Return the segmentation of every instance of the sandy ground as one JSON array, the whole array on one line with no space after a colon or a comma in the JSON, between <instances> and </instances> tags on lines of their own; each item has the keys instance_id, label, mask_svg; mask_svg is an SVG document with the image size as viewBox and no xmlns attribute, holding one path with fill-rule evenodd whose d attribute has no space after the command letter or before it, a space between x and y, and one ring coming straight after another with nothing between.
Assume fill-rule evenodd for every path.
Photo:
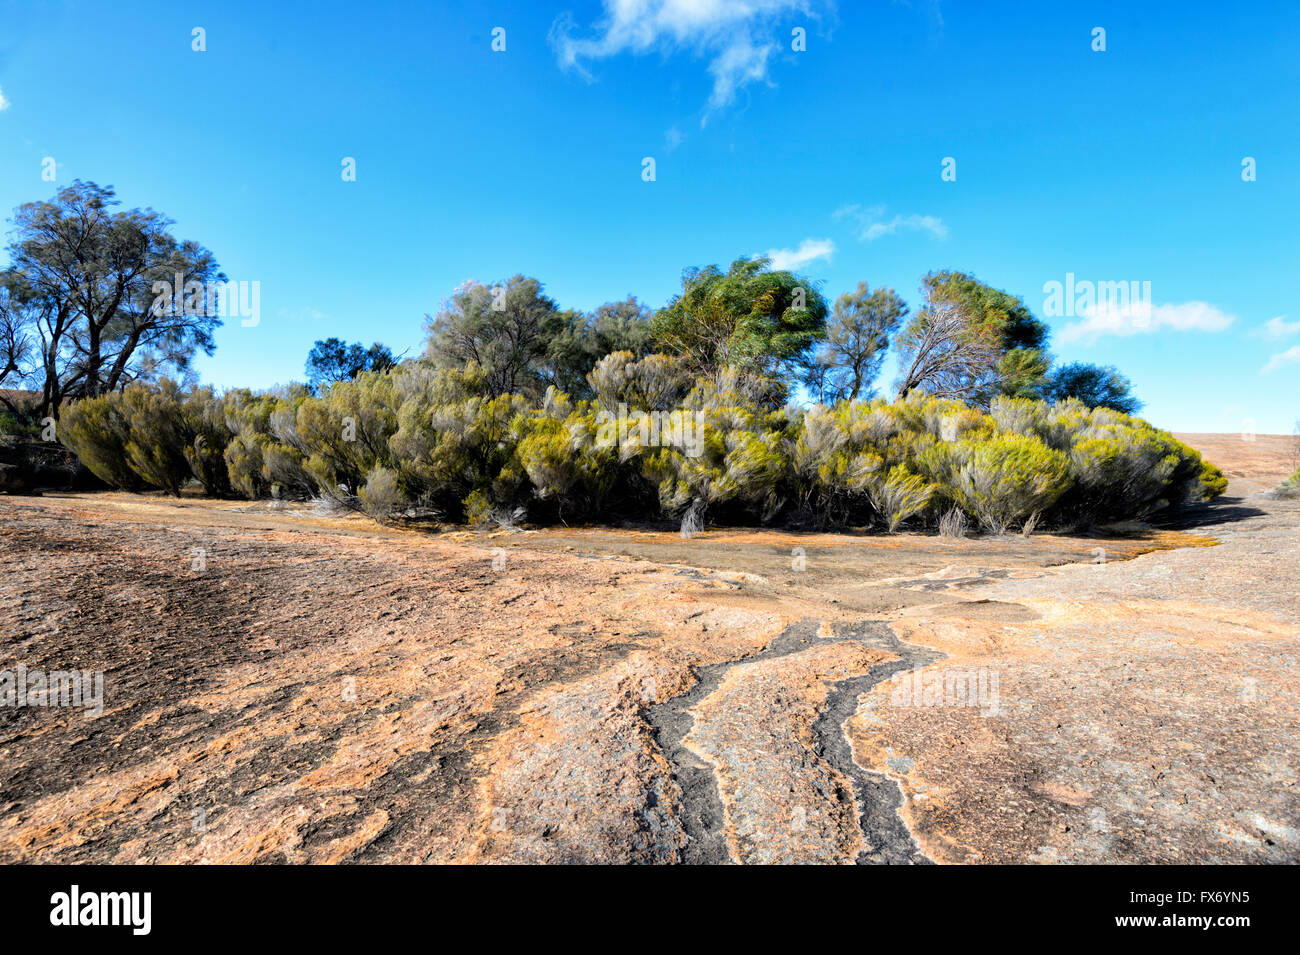
<instances>
[{"instance_id":1,"label":"sandy ground","mask_svg":"<svg viewBox=\"0 0 1300 955\"><path fill-rule=\"evenodd\" d=\"M1023 862L1300 862L1300 703L1296 702L1300 504L1251 496L1286 474L1284 438L1183 435L1231 475L1233 496L1166 527L1122 529L1090 539L1048 535L1000 540L712 531L688 541L667 533L612 530L422 534L314 515L308 508L111 494L0 498L0 609L5 625L0 669L104 671L105 711L94 719L78 707L0 707L0 861L77 862Z\"/></svg>"},{"instance_id":2,"label":"sandy ground","mask_svg":"<svg viewBox=\"0 0 1300 955\"><path fill-rule=\"evenodd\" d=\"M1209 460L1217 464L1229 480L1229 493L1238 496L1247 496L1270 490L1300 468L1300 435L1259 435L1236 433L1227 434L1210 433L1206 434L1175 434L1176 437L1200 451Z\"/></svg>"}]
</instances>

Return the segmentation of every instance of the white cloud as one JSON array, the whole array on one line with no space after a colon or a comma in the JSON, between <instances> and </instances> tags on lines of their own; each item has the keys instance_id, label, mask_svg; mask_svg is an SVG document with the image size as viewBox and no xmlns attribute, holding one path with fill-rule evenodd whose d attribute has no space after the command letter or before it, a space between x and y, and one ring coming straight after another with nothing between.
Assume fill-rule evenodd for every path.
<instances>
[{"instance_id":1,"label":"white cloud","mask_svg":"<svg viewBox=\"0 0 1300 955\"><path fill-rule=\"evenodd\" d=\"M792 270L801 268L809 263L823 258L829 260L835 250L833 240L805 238L796 249L770 249L764 254L772 260L772 270Z\"/></svg>"},{"instance_id":2,"label":"white cloud","mask_svg":"<svg viewBox=\"0 0 1300 955\"><path fill-rule=\"evenodd\" d=\"M710 108L716 110L728 105L734 100L737 89L745 84L767 79L767 60L775 48L774 44L755 45L745 30L741 35L734 38L710 64L709 71L714 76L714 85L709 101Z\"/></svg>"},{"instance_id":3,"label":"white cloud","mask_svg":"<svg viewBox=\"0 0 1300 955\"><path fill-rule=\"evenodd\" d=\"M1272 356L1262 369L1262 373L1270 373L1290 364L1300 364L1300 344Z\"/></svg>"},{"instance_id":4,"label":"white cloud","mask_svg":"<svg viewBox=\"0 0 1300 955\"><path fill-rule=\"evenodd\" d=\"M0 111L7 109L11 104L5 97L1 88L0 90Z\"/></svg>"},{"instance_id":5,"label":"white cloud","mask_svg":"<svg viewBox=\"0 0 1300 955\"><path fill-rule=\"evenodd\" d=\"M299 323L320 323L331 319L327 314L311 306L303 306L292 309L282 308L277 310L276 315L277 320Z\"/></svg>"},{"instance_id":6,"label":"white cloud","mask_svg":"<svg viewBox=\"0 0 1300 955\"><path fill-rule=\"evenodd\" d=\"M1235 316L1226 314L1211 304L1193 301L1184 303L1154 305L1144 302L1130 302L1120 305L1105 305L1092 308L1078 321L1066 326L1059 334L1061 342L1092 341L1106 334L1121 337L1153 333L1161 330L1213 332L1223 331L1235 321Z\"/></svg>"},{"instance_id":7,"label":"white cloud","mask_svg":"<svg viewBox=\"0 0 1300 955\"><path fill-rule=\"evenodd\" d=\"M665 134L665 148L666 152L671 153L685 140L685 136L676 126L672 126Z\"/></svg>"},{"instance_id":8,"label":"white cloud","mask_svg":"<svg viewBox=\"0 0 1300 955\"><path fill-rule=\"evenodd\" d=\"M1300 332L1300 321L1288 322L1285 316L1277 316L1266 322L1258 332L1260 336L1270 340L1278 340Z\"/></svg>"},{"instance_id":9,"label":"white cloud","mask_svg":"<svg viewBox=\"0 0 1300 955\"><path fill-rule=\"evenodd\" d=\"M729 105L740 88L752 82L767 81L769 60L789 34L778 29L778 20L793 13L815 17L814 7L824 5L822 0L603 0L604 15L593 27L594 35L578 36L571 16L566 14L554 22L548 35L561 67L592 80L589 63L624 53L641 55L655 51L666 54L684 51L708 60L713 86L709 101L710 111Z\"/></svg>"},{"instance_id":10,"label":"white cloud","mask_svg":"<svg viewBox=\"0 0 1300 955\"><path fill-rule=\"evenodd\" d=\"M873 241L881 236L893 234L901 228L906 231L923 231L928 232L938 238L944 238L948 235L947 227L935 216L913 214L905 217L897 215L887 223L874 223L866 228L864 236L867 241Z\"/></svg>"},{"instance_id":11,"label":"white cloud","mask_svg":"<svg viewBox=\"0 0 1300 955\"><path fill-rule=\"evenodd\" d=\"M885 206L862 207L858 203L839 208L832 214L835 220L850 219L855 222L855 234L859 240L870 242L887 235L893 235L900 231L925 232L938 239L946 239L949 233L947 226L937 216L914 214L904 216L896 214L890 219L885 219Z\"/></svg>"}]
</instances>

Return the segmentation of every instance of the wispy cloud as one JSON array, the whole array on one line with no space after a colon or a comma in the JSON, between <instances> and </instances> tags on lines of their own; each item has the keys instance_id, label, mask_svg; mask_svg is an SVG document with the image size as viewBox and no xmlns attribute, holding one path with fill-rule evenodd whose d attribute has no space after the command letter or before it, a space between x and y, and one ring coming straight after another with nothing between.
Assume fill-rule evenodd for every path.
<instances>
[{"instance_id":1,"label":"wispy cloud","mask_svg":"<svg viewBox=\"0 0 1300 955\"><path fill-rule=\"evenodd\" d=\"M778 22L795 13L816 18L820 7L830 7L828 0L603 0L604 16L583 36L569 13L554 21L548 37L561 67L592 81L591 63L626 53L638 55L654 52L665 54L684 52L709 61L708 70L714 80L708 104L710 112L731 104L740 88L751 83L768 80L768 63L780 47Z\"/></svg>"},{"instance_id":2,"label":"wispy cloud","mask_svg":"<svg viewBox=\"0 0 1300 955\"><path fill-rule=\"evenodd\" d=\"M302 306L294 308L279 308L276 313L277 320L289 323L308 323L317 324L331 320L327 314L311 306Z\"/></svg>"},{"instance_id":3,"label":"wispy cloud","mask_svg":"<svg viewBox=\"0 0 1300 955\"><path fill-rule=\"evenodd\" d=\"M949 233L947 226L936 216L915 214L905 215L896 214L891 218L886 218L886 208L882 206L863 207L857 203L841 207L832 214L835 220L850 220L854 225L855 234L860 241L872 242L882 237L900 232L925 232L938 239L946 239Z\"/></svg>"},{"instance_id":4,"label":"wispy cloud","mask_svg":"<svg viewBox=\"0 0 1300 955\"><path fill-rule=\"evenodd\" d=\"M685 139L685 135L675 125L666 131L665 136L665 151L670 153L676 149Z\"/></svg>"},{"instance_id":5,"label":"wispy cloud","mask_svg":"<svg viewBox=\"0 0 1300 955\"><path fill-rule=\"evenodd\" d=\"M1087 312L1081 320L1066 326L1058 335L1062 342L1084 341L1089 342L1103 336L1128 337L1160 331L1191 332L1216 332L1225 330L1236 320L1234 316L1225 313L1213 305L1203 302L1191 302L1154 305L1144 302L1132 302L1121 305L1096 306Z\"/></svg>"},{"instance_id":6,"label":"wispy cloud","mask_svg":"<svg viewBox=\"0 0 1300 955\"><path fill-rule=\"evenodd\" d=\"M9 100L4 96L2 88L0 91L0 111L7 109L11 105Z\"/></svg>"},{"instance_id":7,"label":"wispy cloud","mask_svg":"<svg viewBox=\"0 0 1300 955\"><path fill-rule=\"evenodd\" d=\"M1271 340L1279 340L1300 333L1300 320L1288 323L1285 316L1277 316L1267 321L1256 333L1261 337Z\"/></svg>"},{"instance_id":8,"label":"wispy cloud","mask_svg":"<svg viewBox=\"0 0 1300 955\"><path fill-rule=\"evenodd\" d=\"M709 64L709 70L715 81L709 101L710 109L717 110L730 104L735 98L736 91L748 83L767 80L767 61L776 48L775 44L758 44L753 41L745 28L738 36L734 37L716 58Z\"/></svg>"},{"instance_id":9,"label":"wispy cloud","mask_svg":"<svg viewBox=\"0 0 1300 955\"><path fill-rule=\"evenodd\" d=\"M1262 368L1262 373L1271 373L1287 365L1300 364L1300 344L1272 356Z\"/></svg>"},{"instance_id":10,"label":"wispy cloud","mask_svg":"<svg viewBox=\"0 0 1300 955\"><path fill-rule=\"evenodd\" d=\"M793 270L801 268L814 261L821 259L829 260L835 251L835 246L833 240L805 238L795 249L770 249L764 254L771 259L773 270Z\"/></svg>"}]
</instances>

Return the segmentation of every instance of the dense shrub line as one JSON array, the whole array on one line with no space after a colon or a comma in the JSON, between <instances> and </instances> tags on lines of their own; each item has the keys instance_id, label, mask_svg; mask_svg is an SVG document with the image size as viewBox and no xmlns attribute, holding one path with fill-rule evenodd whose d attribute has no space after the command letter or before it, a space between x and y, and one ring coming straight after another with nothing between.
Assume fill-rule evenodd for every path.
<instances>
[{"instance_id":1,"label":"dense shrub line","mask_svg":"<svg viewBox=\"0 0 1300 955\"><path fill-rule=\"evenodd\" d=\"M541 522L660 517L720 523L781 523L804 527L937 525L965 518L994 533L1036 525L1068 528L1143 517L1169 505L1220 495L1227 482L1199 453L1138 418L1069 400L1053 404L1022 398L998 397L987 413L955 400L914 394L904 401L847 401L804 409L776 404L780 382L728 369L700 378L673 357L616 352L602 359L588 377L593 397L577 400L551 387L540 404L510 393L489 397L479 367L436 369L420 361L331 384L318 395L299 385L264 393L139 384L65 406L58 436L100 478L121 489L159 488L174 493L193 479L209 494L264 498L326 498L383 520L422 518L476 522L519 517Z\"/></svg>"}]
</instances>

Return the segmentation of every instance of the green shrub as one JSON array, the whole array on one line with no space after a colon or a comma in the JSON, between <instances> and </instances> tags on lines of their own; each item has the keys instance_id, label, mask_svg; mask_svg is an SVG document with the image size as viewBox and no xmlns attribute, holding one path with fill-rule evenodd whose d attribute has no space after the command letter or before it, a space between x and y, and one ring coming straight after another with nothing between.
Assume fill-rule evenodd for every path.
<instances>
[{"instance_id":1,"label":"green shrub","mask_svg":"<svg viewBox=\"0 0 1300 955\"><path fill-rule=\"evenodd\" d=\"M619 351L607 355L598 362L587 377L596 401L607 411L616 412L620 404L636 410L663 410L677 407L691 390L693 382L681 358L660 354L652 354L638 360L631 351Z\"/></svg>"},{"instance_id":2,"label":"green shrub","mask_svg":"<svg viewBox=\"0 0 1300 955\"><path fill-rule=\"evenodd\" d=\"M399 476L395 470L382 466L374 466L367 475L364 485L359 490L359 499L360 505L366 514L380 521L388 520L407 504L405 496L400 487Z\"/></svg>"},{"instance_id":3,"label":"green shrub","mask_svg":"<svg viewBox=\"0 0 1300 955\"><path fill-rule=\"evenodd\" d=\"M193 388L180 399L180 409L187 431L194 436L182 450L193 477L198 480L207 494L215 496L225 496L231 493L231 484L224 454L232 436L225 423L224 402L216 396L211 388Z\"/></svg>"},{"instance_id":4,"label":"green shrub","mask_svg":"<svg viewBox=\"0 0 1300 955\"><path fill-rule=\"evenodd\" d=\"M230 439L223 404L210 389L197 388L184 393L175 382L164 379L153 385L135 381L123 391L71 403L65 407L58 431L65 442L95 474L115 487L135 490L145 486L163 489L175 495L192 479L198 480L209 494L226 494L230 489L224 451Z\"/></svg>"},{"instance_id":5,"label":"green shrub","mask_svg":"<svg viewBox=\"0 0 1300 955\"><path fill-rule=\"evenodd\" d=\"M95 476L115 488L134 491L142 488L145 484L130 465L125 448L129 426L121 394L113 393L68 403L61 410L56 430L57 437Z\"/></svg>"},{"instance_id":6,"label":"green shrub","mask_svg":"<svg viewBox=\"0 0 1300 955\"><path fill-rule=\"evenodd\" d=\"M255 395L245 389L236 389L226 394L222 401L225 426L232 436L223 453L229 480L234 490L251 499L261 499L271 494L271 482L266 470L264 449L275 441L270 432L270 417L277 403L277 397L271 394Z\"/></svg>"},{"instance_id":7,"label":"green shrub","mask_svg":"<svg viewBox=\"0 0 1300 955\"><path fill-rule=\"evenodd\" d=\"M318 396L299 385L260 394L238 389L218 398L209 388L183 390L165 381L67 405L58 435L96 475L120 488L159 487L175 493L193 477L211 494L237 493L250 498L324 496L385 521L400 513L476 521L511 520L526 512L540 520L596 519L614 513L745 523L785 521L816 526L881 523L892 532L908 521L955 526L963 513L996 533L1039 522L1062 527L1144 517L1164 507L1222 495L1227 480L1197 452L1137 417L1071 400L1050 404L1024 398L997 398L986 413L962 403L915 392L904 401L844 401L829 407L777 407L784 386L770 376L724 368L697 380L686 376L677 357L616 352L601 360L587 378L595 398L577 401L551 387L539 403L514 394L486 395L484 372L476 366L435 369L419 361L331 385Z\"/></svg>"},{"instance_id":8,"label":"green shrub","mask_svg":"<svg viewBox=\"0 0 1300 955\"><path fill-rule=\"evenodd\" d=\"M396 429L387 443L401 476L401 483L411 496L439 508L453 518L469 515L469 505L511 509L521 503L521 494L529 488L528 477L516 455L517 444L522 434L516 420L528 416L529 404L522 396L507 394L488 399L476 393L482 374L474 365L463 370L447 369L432 373L421 369L394 391L402 400L396 415Z\"/></svg>"},{"instance_id":9,"label":"green shrub","mask_svg":"<svg viewBox=\"0 0 1300 955\"><path fill-rule=\"evenodd\" d=\"M778 412L758 413L745 407L721 403L737 397L734 380L719 388L709 381L693 390L684 410L694 439L690 447L664 446L643 449L636 441L623 445L623 457L640 457L644 476L657 485L661 508L670 516L677 516L690 509L701 521L706 514L731 520L744 516L765 523L771 520L783 507L790 469L784 448L788 419Z\"/></svg>"},{"instance_id":10,"label":"green shrub","mask_svg":"<svg viewBox=\"0 0 1300 955\"><path fill-rule=\"evenodd\" d=\"M1104 436L1081 438L1069 451L1070 472L1074 480L1073 492L1062 511L1077 522L1090 523L1116 519L1122 516L1143 517L1162 500L1178 462L1169 445L1153 432L1129 429Z\"/></svg>"},{"instance_id":11,"label":"green shrub","mask_svg":"<svg viewBox=\"0 0 1300 955\"><path fill-rule=\"evenodd\" d=\"M1199 495L1200 500L1212 500L1223 495L1226 491L1228 486L1228 480L1219 468L1211 463L1202 460L1200 473L1198 477L1200 486ZM1291 480L1295 480L1295 474Z\"/></svg>"},{"instance_id":12,"label":"green shrub","mask_svg":"<svg viewBox=\"0 0 1300 955\"><path fill-rule=\"evenodd\" d=\"M1012 524L1022 523L1051 506L1067 487L1069 466L1065 455L1028 436L1002 433L980 442L962 441L953 450L959 462L950 487L951 492L964 511L975 516L983 525L995 534L1004 534Z\"/></svg>"},{"instance_id":13,"label":"green shrub","mask_svg":"<svg viewBox=\"0 0 1300 955\"><path fill-rule=\"evenodd\" d=\"M563 417L558 417L568 406L567 399L553 393L547 399L553 403L550 413L545 410L524 424L525 435L518 444L518 459L540 500L555 502L559 515L567 508L590 518L604 512L609 496L620 481L620 459L618 445L600 441L597 415L586 401Z\"/></svg>"},{"instance_id":14,"label":"green shrub","mask_svg":"<svg viewBox=\"0 0 1300 955\"><path fill-rule=\"evenodd\" d=\"M156 387L137 382L127 387L122 394L123 410L127 425L124 449L129 466L147 484L178 496L181 488L192 476L185 452L193 437L181 412L179 390L173 381L165 380Z\"/></svg>"},{"instance_id":15,"label":"green shrub","mask_svg":"<svg viewBox=\"0 0 1300 955\"><path fill-rule=\"evenodd\" d=\"M869 495L876 509L885 520L890 533L894 533L902 522L923 510L930 502L935 490L934 486L900 464L893 467L886 475L880 476L869 482Z\"/></svg>"},{"instance_id":16,"label":"green shrub","mask_svg":"<svg viewBox=\"0 0 1300 955\"><path fill-rule=\"evenodd\" d=\"M1056 517L1059 523L1084 524L1113 520L1143 518L1167 506L1218 495L1226 483L1216 489L1214 475L1205 471L1200 454L1167 434L1135 419L1114 420L1121 413L1099 408L1092 415L1092 423L1077 435L1069 453L1073 489L1063 498Z\"/></svg>"},{"instance_id":17,"label":"green shrub","mask_svg":"<svg viewBox=\"0 0 1300 955\"><path fill-rule=\"evenodd\" d=\"M234 436L223 452L223 459L226 465L228 476L233 489L245 497L255 500L266 497L270 492L270 484L265 475L265 463L263 453L264 436L255 434Z\"/></svg>"},{"instance_id":18,"label":"green shrub","mask_svg":"<svg viewBox=\"0 0 1300 955\"><path fill-rule=\"evenodd\" d=\"M1298 470L1279 485L1273 492L1274 497L1285 499L1289 499L1300 497L1300 470Z\"/></svg>"},{"instance_id":19,"label":"green shrub","mask_svg":"<svg viewBox=\"0 0 1300 955\"><path fill-rule=\"evenodd\" d=\"M319 488L312 476L305 467L306 457L299 449L286 444L273 441L264 441L261 448L263 481L273 498L302 500L316 496L319 492Z\"/></svg>"},{"instance_id":20,"label":"green shrub","mask_svg":"<svg viewBox=\"0 0 1300 955\"><path fill-rule=\"evenodd\" d=\"M375 468L391 468L396 464L388 442L397 429L392 375L367 371L350 380L330 383L319 397L307 397L297 406L291 440L292 446L305 455L302 465L322 495L350 504Z\"/></svg>"},{"instance_id":21,"label":"green shrub","mask_svg":"<svg viewBox=\"0 0 1300 955\"><path fill-rule=\"evenodd\" d=\"M1015 434L1035 436L1045 439L1046 424L1051 408L1042 402L1030 399L1001 396L992 400L990 411L990 416L998 429Z\"/></svg>"},{"instance_id":22,"label":"green shrub","mask_svg":"<svg viewBox=\"0 0 1300 955\"><path fill-rule=\"evenodd\" d=\"M870 520L868 488L877 475L888 471L884 455L889 439L898 434L899 423L882 403L847 401L830 408L816 406L795 422L792 437L787 440L787 452L798 501L820 526Z\"/></svg>"},{"instance_id":23,"label":"green shrub","mask_svg":"<svg viewBox=\"0 0 1300 955\"><path fill-rule=\"evenodd\" d=\"M306 499L320 494L319 484L306 465L310 453L298 429L298 409L313 397L304 389L300 391L293 390L277 398L268 416L269 436L262 444L263 476L273 496Z\"/></svg>"},{"instance_id":24,"label":"green shrub","mask_svg":"<svg viewBox=\"0 0 1300 955\"><path fill-rule=\"evenodd\" d=\"M483 526L491 523L494 507L491 499L484 489L474 489L466 496L462 503L465 520L470 526Z\"/></svg>"}]
</instances>

